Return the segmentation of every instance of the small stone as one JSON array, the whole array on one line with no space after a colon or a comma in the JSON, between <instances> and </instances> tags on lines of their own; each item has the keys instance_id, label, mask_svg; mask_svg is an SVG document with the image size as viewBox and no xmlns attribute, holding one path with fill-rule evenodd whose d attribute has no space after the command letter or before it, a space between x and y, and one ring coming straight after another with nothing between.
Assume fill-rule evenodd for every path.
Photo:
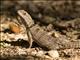
<instances>
[{"instance_id":1,"label":"small stone","mask_svg":"<svg viewBox=\"0 0 80 60\"><path fill-rule=\"evenodd\" d=\"M38 51L40 52L36 52L38 53L35 55L40 57L44 55L44 52L42 51Z\"/></svg>"},{"instance_id":2,"label":"small stone","mask_svg":"<svg viewBox=\"0 0 80 60\"><path fill-rule=\"evenodd\" d=\"M22 49L17 48L19 49L17 49L20 56L21 54L26 55L26 52Z\"/></svg>"},{"instance_id":3,"label":"small stone","mask_svg":"<svg viewBox=\"0 0 80 60\"><path fill-rule=\"evenodd\" d=\"M49 53L47 54L53 58L59 58L59 54L57 50L52 50L48 52Z\"/></svg>"},{"instance_id":4,"label":"small stone","mask_svg":"<svg viewBox=\"0 0 80 60\"><path fill-rule=\"evenodd\" d=\"M35 56L37 53L36 49L35 51L33 51L32 50L31 55Z\"/></svg>"},{"instance_id":5,"label":"small stone","mask_svg":"<svg viewBox=\"0 0 80 60\"><path fill-rule=\"evenodd\" d=\"M44 58L47 58L44 60L53 60L53 58L47 55L44 55Z\"/></svg>"},{"instance_id":6,"label":"small stone","mask_svg":"<svg viewBox=\"0 0 80 60\"><path fill-rule=\"evenodd\" d=\"M9 29L9 24L1 24L0 27L0 31L4 31L5 29Z\"/></svg>"}]
</instances>

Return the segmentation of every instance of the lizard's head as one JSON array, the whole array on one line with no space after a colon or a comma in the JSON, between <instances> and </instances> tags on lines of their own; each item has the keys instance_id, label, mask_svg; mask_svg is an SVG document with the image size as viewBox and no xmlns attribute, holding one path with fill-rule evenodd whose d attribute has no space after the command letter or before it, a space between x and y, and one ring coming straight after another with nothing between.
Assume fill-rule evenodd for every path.
<instances>
[{"instance_id":1,"label":"lizard's head","mask_svg":"<svg viewBox=\"0 0 80 60\"><path fill-rule=\"evenodd\" d=\"M31 17L26 11L22 10L18 10L18 12L17 12L22 19L23 17L23 21L25 21L25 22L29 28L30 27L34 24L34 22Z\"/></svg>"}]
</instances>

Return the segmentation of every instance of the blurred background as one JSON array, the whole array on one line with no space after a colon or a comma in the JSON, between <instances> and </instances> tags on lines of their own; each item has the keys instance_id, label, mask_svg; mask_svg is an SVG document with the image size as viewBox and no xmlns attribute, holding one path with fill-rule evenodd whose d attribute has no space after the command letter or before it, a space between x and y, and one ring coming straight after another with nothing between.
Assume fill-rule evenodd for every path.
<instances>
[{"instance_id":1,"label":"blurred background","mask_svg":"<svg viewBox=\"0 0 80 60\"><path fill-rule=\"evenodd\" d=\"M79 18L80 16L80 1L76 1L76 0L75 1L71 0L39 0L41 1L35 0L1 0L0 3L1 4L0 7L0 14L6 14L12 16L10 15L15 16L17 10L19 9L23 9L27 11L28 11L28 12L32 17L34 19L42 22L48 24L49 23L53 23L54 21L65 20L71 20L77 18Z\"/></svg>"}]
</instances>

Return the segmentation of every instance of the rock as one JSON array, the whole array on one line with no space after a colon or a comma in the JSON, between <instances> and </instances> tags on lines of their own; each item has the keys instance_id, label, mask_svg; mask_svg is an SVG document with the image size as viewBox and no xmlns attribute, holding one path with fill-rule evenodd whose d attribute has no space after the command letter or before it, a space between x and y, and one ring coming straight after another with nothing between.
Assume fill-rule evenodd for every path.
<instances>
[{"instance_id":1,"label":"rock","mask_svg":"<svg viewBox=\"0 0 80 60\"><path fill-rule=\"evenodd\" d=\"M52 51L48 51L48 55L52 57L53 58L59 58L59 54L57 50L50 50Z\"/></svg>"},{"instance_id":2,"label":"rock","mask_svg":"<svg viewBox=\"0 0 80 60\"><path fill-rule=\"evenodd\" d=\"M42 51L38 51L40 52L37 52L36 56L40 56L40 57L44 55L44 52Z\"/></svg>"}]
</instances>

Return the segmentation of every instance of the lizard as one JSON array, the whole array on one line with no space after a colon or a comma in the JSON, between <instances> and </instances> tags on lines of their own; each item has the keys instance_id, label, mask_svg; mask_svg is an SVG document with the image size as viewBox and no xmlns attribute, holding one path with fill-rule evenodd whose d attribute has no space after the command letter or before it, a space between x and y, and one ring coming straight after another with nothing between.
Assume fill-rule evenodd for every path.
<instances>
[{"instance_id":1,"label":"lizard","mask_svg":"<svg viewBox=\"0 0 80 60\"><path fill-rule=\"evenodd\" d=\"M60 49L74 48L80 48L80 40L79 40L72 42L66 39L61 38L61 39L53 37L53 36L47 33L50 33L42 29L39 25L35 24L33 20L29 14L27 14L29 13L24 10L18 10L17 12L20 17L22 18L22 23L26 26L24 27L29 28L29 30L32 36L32 38L39 46L48 48L49 50ZM24 21L25 23L26 24L23 23Z\"/></svg>"}]
</instances>

